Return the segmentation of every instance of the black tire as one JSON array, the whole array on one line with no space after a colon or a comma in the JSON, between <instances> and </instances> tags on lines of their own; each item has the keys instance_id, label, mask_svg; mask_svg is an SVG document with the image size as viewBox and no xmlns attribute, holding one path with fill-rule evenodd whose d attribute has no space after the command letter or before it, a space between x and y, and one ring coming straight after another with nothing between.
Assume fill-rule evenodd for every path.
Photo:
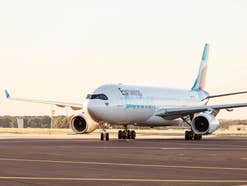
<instances>
[{"instance_id":1,"label":"black tire","mask_svg":"<svg viewBox=\"0 0 247 186\"><path fill-rule=\"evenodd\" d=\"M202 135L199 135L199 140L202 140Z\"/></svg>"},{"instance_id":2,"label":"black tire","mask_svg":"<svg viewBox=\"0 0 247 186\"><path fill-rule=\"evenodd\" d=\"M103 141L104 141L104 133L101 133L101 135L100 140Z\"/></svg>"},{"instance_id":3,"label":"black tire","mask_svg":"<svg viewBox=\"0 0 247 186\"><path fill-rule=\"evenodd\" d=\"M127 132L127 139L132 139L131 132L129 129Z\"/></svg>"},{"instance_id":4,"label":"black tire","mask_svg":"<svg viewBox=\"0 0 247 186\"><path fill-rule=\"evenodd\" d=\"M185 140L189 140L189 131L185 131Z\"/></svg>"},{"instance_id":5,"label":"black tire","mask_svg":"<svg viewBox=\"0 0 247 186\"><path fill-rule=\"evenodd\" d=\"M122 139L126 139L127 137L126 131L122 131Z\"/></svg>"},{"instance_id":6,"label":"black tire","mask_svg":"<svg viewBox=\"0 0 247 186\"><path fill-rule=\"evenodd\" d=\"M120 129L118 132L118 139L122 139L122 131Z\"/></svg>"},{"instance_id":7,"label":"black tire","mask_svg":"<svg viewBox=\"0 0 247 186\"><path fill-rule=\"evenodd\" d=\"M185 131L185 140L192 140L193 138L193 132L191 131Z\"/></svg>"},{"instance_id":8,"label":"black tire","mask_svg":"<svg viewBox=\"0 0 247 186\"><path fill-rule=\"evenodd\" d=\"M194 136L192 135L194 134L193 131L189 131L188 135L189 133L189 140L193 140Z\"/></svg>"},{"instance_id":9,"label":"black tire","mask_svg":"<svg viewBox=\"0 0 247 186\"><path fill-rule=\"evenodd\" d=\"M194 140L202 140L202 135L196 134L194 134Z\"/></svg>"},{"instance_id":10,"label":"black tire","mask_svg":"<svg viewBox=\"0 0 247 186\"><path fill-rule=\"evenodd\" d=\"M133 129L131 132L131 139L135 139L136 137L136 133Z\"/></svg>"},{"instance_id":11,"label":"black tire","mask_svg":"<svg viewBox=\"0 0 247 186\"><path fill-rule=\"evenodd\" d=\"M105 136L106 141L109 141L109 133L106 133Z\"/></svg>"}]
</instances>

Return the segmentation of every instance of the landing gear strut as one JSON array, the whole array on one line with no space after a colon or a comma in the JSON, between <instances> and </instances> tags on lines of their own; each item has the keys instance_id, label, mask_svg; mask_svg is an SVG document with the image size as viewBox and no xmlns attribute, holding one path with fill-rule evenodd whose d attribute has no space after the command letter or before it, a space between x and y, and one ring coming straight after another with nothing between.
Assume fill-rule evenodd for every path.
<instances>
[{"instance_id":1,"label":"landing gear strut","mask_svg":"<svg viewBox=\"0 0 247 186\"><path fill-rule=\"evenodd\" d=\"M104 123L100 126L102 126L102 131L100 136L100 140L102 141L106 140L104 141L109 141L109 134L106 130L107 125L108 124Z\"/></svg>"},{"instance_id":2,"label":"landing gear strut","mask_svg":"<svg viewBox=\"0 0 247 186\"><path fill-rule=\"evenodd\" d=\"M192 131L185 131L185 140L202 140L202 135L196 134Z\"/></svg>"},{"instance_id":3,"label":"landing gear strut","mask_svg":"<svg viewBox=\"0 0 247 186\"><path fill-rule=\"evenodd\" d=\"M118 139L135 139L136 137L136 132L133 130L128 130L126 125L125 127L124 125L125 129L126 130L119 130L118 133Z\"/></svg>"}]
</instances>

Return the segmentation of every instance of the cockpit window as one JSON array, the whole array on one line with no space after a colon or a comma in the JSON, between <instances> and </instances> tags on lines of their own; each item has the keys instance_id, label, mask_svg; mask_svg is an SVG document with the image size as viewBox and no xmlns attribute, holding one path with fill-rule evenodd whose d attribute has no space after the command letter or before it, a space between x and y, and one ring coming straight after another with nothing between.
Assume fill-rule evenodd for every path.
<instances>
[{"instance_id":1,"label":"cockpit window","mask_svg":"<svg viewBox=\"0 0 247 186\"><path fill-rule=\"evenodd\" d=\"M108 97L104 94L88 94L86 98L87 99L97 99L104 100L108 100Z\"/></svg>"}]
</instances>

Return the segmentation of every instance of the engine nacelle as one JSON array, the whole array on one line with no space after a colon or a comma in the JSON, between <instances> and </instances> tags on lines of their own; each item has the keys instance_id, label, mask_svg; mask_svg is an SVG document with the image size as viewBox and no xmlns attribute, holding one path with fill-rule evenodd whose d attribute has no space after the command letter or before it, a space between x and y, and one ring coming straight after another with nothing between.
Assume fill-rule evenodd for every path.
<instances>
[{"instance_id":1,"label":"engine nacelle","mask_svg":"<svg viewBox=\"0 0 247 186\"><path fill-rule=\"evenodd\" d=\"M192 129L194 133L202 135L205 134L210 134L217 130L217 129L219 126L219 122L215 117L215 116L208 113L202 113L195 115L195 116L192 121Z\"/></svg>"},{"instance_id":2,"label":"engine nacelle","mask_svg":"<svg viewBox=\"0 0 247 186\"><path fill-rule=\"evenodd\" d=\"M90 133L97 129L99 125L97 124L99 123L94 122L90 122L90 120L88 121L83 113L73 116L70 122L71 129L76 133L79 134Z\"/></svg>"}]
</instances>

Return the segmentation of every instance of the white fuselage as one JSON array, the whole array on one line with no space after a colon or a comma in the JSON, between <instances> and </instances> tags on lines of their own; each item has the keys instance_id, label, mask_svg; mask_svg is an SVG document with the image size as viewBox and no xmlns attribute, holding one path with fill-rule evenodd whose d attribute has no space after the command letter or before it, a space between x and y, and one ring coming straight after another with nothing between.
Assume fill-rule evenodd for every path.
<instances>
[{"instance_id":1,"label":"white fuselage","mask_svg":"<svg viewBox=\"0 0 247 186\"><path fill-rule=\"evenodd\" d=\"M84 110L87 114L88 119L92 120L96 122L104 122L112 124L132 124L141 125L158 126L171 125L174 118L163 118L155 115L157 111L161 109L172 108L178 108L189 106L199 106L205 104L203 100L207 95L207 93L203 91L197 91L174 89L147 87L137 86L117 85L111 84L113 85L104 85L99 87L90 94L84 106Z\"/></svg>"}]
</instances>

